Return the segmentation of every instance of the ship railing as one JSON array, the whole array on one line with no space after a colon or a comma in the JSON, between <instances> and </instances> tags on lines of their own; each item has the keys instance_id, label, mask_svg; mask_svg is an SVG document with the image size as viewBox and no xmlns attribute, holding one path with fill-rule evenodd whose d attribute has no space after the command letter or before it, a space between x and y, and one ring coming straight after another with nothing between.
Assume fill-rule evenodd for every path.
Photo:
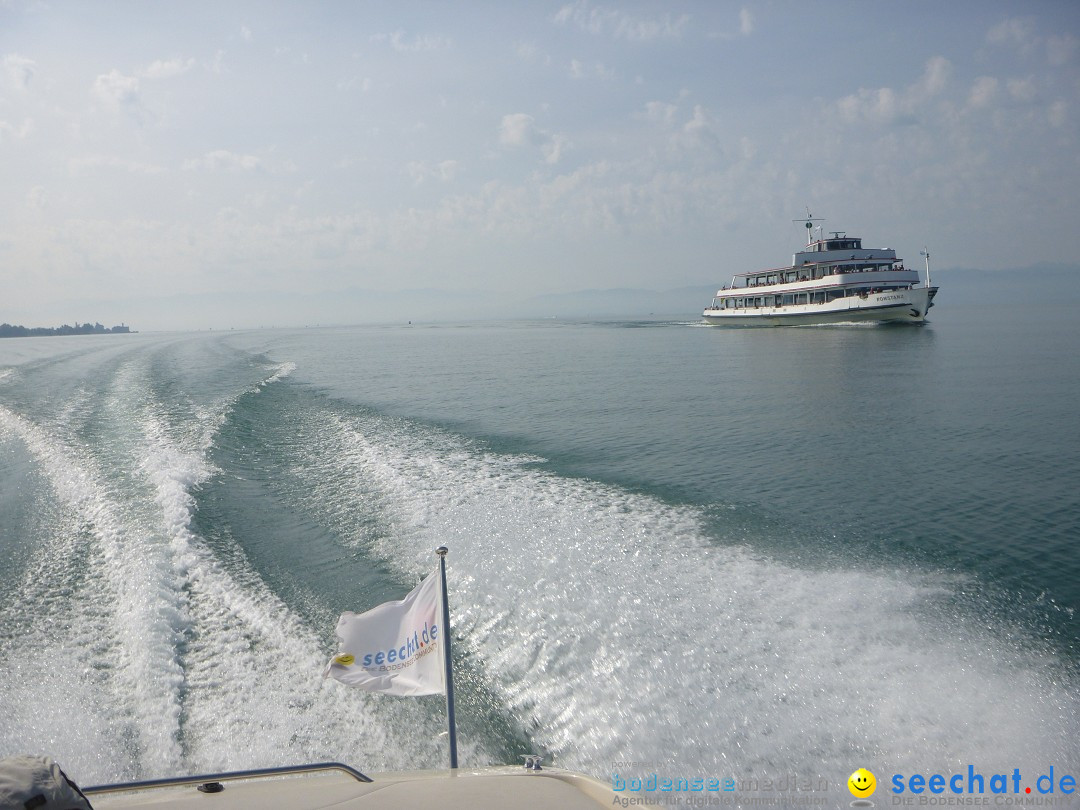
<instances>
[{"instance_id":1,"label":"ship railing","mask_svg":"<svg viewBox=\"0 0 1080 810\"><path fill-rule=\"evenodd\" d=\"M210 793L220 792L223 788L221 782L265 777L308 774L331 771L343 772L360 782L369 783L374 780L348 765L337 762L324 762L304 765L278 767L166 778L133 782L107 784L82 788L85 794L97 794L197 784L201 792Z\"/></svg>"}]
</instances>

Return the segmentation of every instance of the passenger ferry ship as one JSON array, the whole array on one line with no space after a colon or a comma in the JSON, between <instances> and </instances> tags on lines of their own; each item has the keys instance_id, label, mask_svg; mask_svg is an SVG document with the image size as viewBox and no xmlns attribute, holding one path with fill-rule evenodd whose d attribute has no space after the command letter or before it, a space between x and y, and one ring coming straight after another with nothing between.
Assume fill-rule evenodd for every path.
<instances>
[{"instance_id":1,"label":"passenger ferry ship","mask_svg":"<svg viewBox=\"0 0 1080 810\"><path fill-rule=\"evenodd\" d=\"M844 232L831 232L828 238L812 239L815 219L808 215L805 222L809 241L804 249L794 254L792 266L735 275L730 286L720 289L703 315L706 323L765 326L866 322L923 323L938 288L930 285L929 252L921 251L926 260L926 283L921 285L918 270L907 269L891 248L863 248L861 238L847 236Z\"/></svg>"}]
</instances>

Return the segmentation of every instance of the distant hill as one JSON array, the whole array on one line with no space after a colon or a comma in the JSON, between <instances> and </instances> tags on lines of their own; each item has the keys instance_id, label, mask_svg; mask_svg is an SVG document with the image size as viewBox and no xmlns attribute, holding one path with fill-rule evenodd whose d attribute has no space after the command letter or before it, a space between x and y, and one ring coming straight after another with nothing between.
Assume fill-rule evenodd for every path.
<instances>
[{"instance_id":1,"label":"distant hill","mask_svg":"<svg viewBox=\"0 0 1080 810\"><path fill-rule=\"evenodd\" d=\"M74 327L66 324L59 327L33 327L17 326L6 323L0 324L0 337L19 337L71 335L130 333L130 328L125 325L115 326L108 328L99 323L90 324L86 323L81 324L76 322Z\"/></svg>"}]
</instances>

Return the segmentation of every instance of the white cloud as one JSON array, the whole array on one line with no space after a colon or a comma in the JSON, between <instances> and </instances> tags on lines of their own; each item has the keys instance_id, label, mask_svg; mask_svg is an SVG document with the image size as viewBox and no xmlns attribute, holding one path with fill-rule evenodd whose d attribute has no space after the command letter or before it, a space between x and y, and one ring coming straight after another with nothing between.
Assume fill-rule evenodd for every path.
<instances>
[{"instance_id":1,"label":"white cloud","mask_svg":"<svg viewBox=\"0 0 1080 810\"><path fill-rule=\"evenodd\" d=\"M983 76L976 79L968 98L968 106L974 108L981 108L990 105L996 97L999 83L995 77Z\"/></svg>"},{"instance_id":2,"label":"white cloud","mask_svg":"<svg viewBox=\"0 0 1080 810\"><path fill-rule=\"evenodd\" d=\"M551 57L534 43L522 42L517 45L515 51L518 58L524 61L546 65L551 64Z\"/></svg>"},{"instance_id":3,"label":"white cloud","mask_svg":"<svg viewBox=\"0 0 1080 810\"><path fill-rule=\"evenodd\" d=\"M551 165L555 165L561 160L563 148L567 145L567 141L564 136L556 134L552 136L548 142L542 146L542 151L546 162Z\"/></svg>"},{"instance_id":4,"label":"white cloud","mask_svg":"<svg viewBox=\"0 0 1080 810\"><path fill-rule=\"evenodd\" d=\"M744 136L739 140L739 153L742 160L748 162L754 160L758 153L758 148L755 142L749 138Z\"/></svg>"},{"instance_id":5,"label":"white cloud","mask_svg":"<svg viewBox=\"0 0 1080 810\"><path fill-rule=\"evenodd\" d=\"M503 116L499 132L500 144L515 146L524 145L530 141L532 126L535 118L525 113L516 113Z\"/></svg>"},{"instance_id":6,"label":"white cloud","mask_svg":"<svg viewBox=\"0 0 1080 810\"><path fill-rule=\"evenodd\" d=\"M981 76L975 80L967 100L967 108L971 110L988 108L1002 101L1002 82L996 78L987 76ZM1015 105L1030 105L1038 102L1040 93L1036 82L1032 77L1021 79L1010 79L1004 83L1004 100Z\"/></svg>"},{"instance_id":7,"label":"white cloud","mask_svg":"<svg viewBox=\"0 0 1080 810\"><path fill-rule=\"evenodd\" d=\"M721 151L721 141L715 122L702 105L696 104L690 118L683 126L677 144L684 148L688 148L699 154L703 151L717 153Z\"/></svg>"},{"instance_id":8,"label":"white cloud","mask_svg":"<svg viewBox=\"0 0 1080 810\"><path fill-rule=\"evenodd\" d=\"M125 159L113 156L99 155L95 155L79 158L73 158L68 161L69 172L76 173L84 169L92 169L102 167L119 169L135 174L160 174L166 171L163 167Z\"/></svg>"},{"instance_id":9,"label":"white cloud","mask_svg":"<svg viewBox=\"0 0 1080 810\"><path fill-rule=\"evenodd\" d=\"M13 53L5 56L2 65L10 78L13 85L20 90L27 90L32 79L36 63L32 60Z\"/></svg>"},{"instance_id":10,"label":"white cloud","mask_svg":"<svg viewBox=\"0 0 1080 810\"><path fill-rule=\"evenodd\" d=\"M1055 35L1050 36L1047 41L1047 54L1049 63L1056 67L1061 67L1072 61L1077 52L1080 41L1073 34L1066 33L1059 36Z\"/></svg>"},{"instance_id":11,"label":"white cloud","mask_svg":"<svg viewBox=\"0 0 1080 810\"><path fill-rule=\"evenodd\" d=\"M459 162L455 160L444 160L439 163L437 167L439 178L444 181L452 180L458 173L460 166Z\"/></svg>"},{"instance_id":12,"label":"white cloud","mask_svg":"<svg viewBox=\"0 0 1080 810\"><path fill-rule=\"evenodd\" d=\"M1038 44L1038 38L1035 33L1033 23L1030 19L1022 18L1012 18L1003 21L989 30L986 40L991 44L1011 47L1023 54L1031 53Z\"/></svg>"},{"instance_id":13,"label":"white cloud","mask_svg":"<svg viewBox=\"0 0 1080 810\"><path fill-rule=\"evenodd\" d=\"M669 156L680 160L692 157L709 159L723 153L721 136L717 121L703 104L694 104L688 118L678 104L666 102L652 101L645 104L644 118L649 121L658 124L667 132L666 141Z\"/></svg>"},{"instance_id":14,"label":"white cloud","mask_svg":"<svg viewBox=\"0 0 1080 810\"><path fill-rule=\"evenodd\" d=\"M869 122L881 125L909 125L917 122L919 110L934 98L942 94L947 87L952 71L952 64L944 57L936 56L927 60L922 76L915 82L900 92L888 87L873 89L861 88L857 93L844 97L837 102L837 108L842 119L850 123Z\"/></svg>"},{"instance_id":15,"label":"white cloud","mask_svg":"<svg viewBox=\"0 0 1080 810\"><path fill-rule=\"evenodd\" d=\"M246 25L242 25L240 29L240 35L243 40L247 41L251 41L253 36L250 28Z\"/></svg>"},{"instance_id":16,"label":"white cloud","mask_svg":"<svg viewBox=\"0 0 1080 810\"><path fill-rule=\"evenodd\" d=\"M48 200L48 196L45 188L39 185L31 188L27 194L26 199L26 207L32 210L39 211L44 209Z\"/></svg>"},{"instance_id":17,"label":"white cloud","mask_svg":"<svg viewBox=\"0 0 1080 810\"><path fill-rule=\"evenodd\" d=\"M609 80L614 79L615 75L614 70L606 66L602 62L597 62L591 65L586 65L576 59L572 59L569 68L569 75L574 79L597 78L604 80Z\"/></svg>"},{"instance_id":18,"label":"white cloud","mask_svg":"<svg viewBox=\"0 0 1080 810\"><path fill-rule=\"evenodd\" d=\"M117 107L124 105L138 106L139 102L139 81L137 77L124 75L114 68L110 73L99 75L94 82L93 91L99 100L110 106Z\"/></svg>"},{"instance_id":19,"label":"white cloud","mask_svg":"<svg viewBox=\"0 0 1080 810\"><path fill-rule=\"evenodd\" d=\"M460 166L459 162L455 160L445 160L431 166L424 162L411 162L405 165L406 171L412 179L414 187L422 184L429 178L435 179L445 182L452 180L458 173Z\"/></svg>"},{"instance_id":20,"label":"white cloud","mask_svg":"<svg viewBox=\"0 0 1080 810\"><path fill-rule=\"evenodd\" d=\"M177 58L170 60L159 60L152 63L140 71L139 75L145 78L154 79L170 78L188 72L195 64L195 60L191 58L184 60Z\"/></svg>"},{"instance_id":21,"label":"white cloud","mask_svg":"<svg viewBox=\"0 0 1080 810\"><path fill-rule=\"evenodd\" d=\"M1014 100L1023 103L1031 103L1036 101L1038 95L1034 81L1029 78L1025 79L1013 79L1008 81L1006 85L1010 96Z\"/></svg>"},{"instance_id":22,"label":"white cloud","mask_svg":"<svg viewBox=\"0 0 1080 810\"><path fill-rule=\"evenodd\" d=\"M695 105L692 117L684 126L683 129L687 134L697 134L703 132L708 129L709 125L707 121L703 107L700 105Z\"/></svg>"},{"instance_id":23,"label":"white cloud","mask_svg":"<svg viewBox=\"0 0 1080 810\"><path fill-rule=\"evenodd\" d=\"M669 14L649 18L634 16L617 7L595 7L586 0L580 0L575 3L564 6L555 14L554 21L561 25L572 24L589 33L606 35L631 41L645 42L660 39L677 39L682 37L690 22L690 16L684 15L674 18Z\"/></svg>"},{"instance_id":24,"label":"white cloud","mask_svg":"<svg viewBox=\"0 0 1080 810\"><path fill-rule=\"evenodd\" d=\"M948 59L941 56L936 56L929 59L926 64L923 75L914 88L914 92L923 99L939 95L945 90L952 73L952 66Z\"/></svg>"},{"instance_id":25,"label":"white cloud","mask_svg":"<svg viewBox=\"0 0 1080 810\"><path fill-rule=\"evenodd\" d=\"M648 120L662 123L666 125L671 125L674 121L675 115L678 109L677 105L665 102L652 101L645 104L646 117Z\"/></svg>"},{"instance_id":26,"label":"white cloud","mask_svg":"<svg viewBox=\"0 0 1080 810\"><path fill-rule=\"evenodd\" d=\"M370 78L366 77L363 78L353 77L338 80L336 86L338 90L347 91L356 88L364 94L370 90L372 83Z\"/></svg>"},{"instance_id":27,"label":"white cloud","mask_svg":"<svg viewBox=\"0 0 1080 810\"><path fill-rule=\"evenodd\" d=\"M733 27L729 13L723 14L723 29L712 31L706 34L707 38L712 40L731 41L739 37L748 37L752 35L755 29L755 17L749 7L744 6L739 10L737 30ZM721 7L716 3L717 8Z\"/></svg>"},{"instance_id":28,"label":"white cloud","mask_svg":"<svg viewBox=\"0 0 1080 810\"><path fill-rule=\"evenodd\" d=\"M261 167L261 162L259 158L251 155L241 155L225 150L213 150L202 157L185 161L182 167L186 170L207 169L213 171L221 170L230 171L248 171L257 169Z\"/></svg>"},{"instance_id":29,"label":"white cloud","mask_svg":"<svg viewBox=\"0 0 1080 810\"><path fill-rule=\"evenodd\" d=\"M25 139L33 130L33 120L28 118L23 120L22 124L17 127L6 121L0 120L0 143L12 139Z\"/></svg>"},{"instance_id":30,"label":"white cloud","mask_svg":"<svg viewBox=\"0 0 1080 810\"><path fill-rule=\"evenodd\" d=\"M740 12L740 33L745 36L749 36L754 31L754 23L753 16L749 9L744 7Z\"/></svg>"},{"instance_id":31,"label":"white cloud","mask_svg":"<svg viewBox=\"0 0 1080 810\"><path fill-rule=\"evenodd\" d=\"M551 133L535 126L535 118L522 112L503 116L499 130L499 140L503 145L515 147L530 146L538 148L548 164L555 164L560 161L569 142L565 136L557 133Z\"/></svg>"},{"instance_id":32,"label":"white cloud","mask_svg":"<svg viewBox=\"0 0 1080 810\"><path fill-rule=\"evenodd\" d=\"M861 89L857 94L847 96L838 103L841 115L850 123L865 121L884 125L909 124L914 121L908 106L892 88L884 87L875 90Z\"/></svg>"},{"instance_id":33,"label":"white cloud","mask_svg":"<svg viewBox=\"0 0 1080 810\"><path fill-rule=\"evenodd\" d=\"M427 51L448 48L451 43L450 39L441 35L413 35L411 38L401 29L389 34L383 33L373 35L368 39L372 42L388 42L394 50L401 52L410 52Z\"/></svg>"},{"instance_id":34,"label":"white cloud","mask_svg":"<svg viewBox=\"0 0 1080 810\"><path fill-rule=\"evenodd\" d=\"M1068 104L1062 100L1058 100L1051 104L1048 113L1048 118L1051 124L1056 127L1062 127L1066 123L1068 110Z\"/></svg>"}]
</instances>

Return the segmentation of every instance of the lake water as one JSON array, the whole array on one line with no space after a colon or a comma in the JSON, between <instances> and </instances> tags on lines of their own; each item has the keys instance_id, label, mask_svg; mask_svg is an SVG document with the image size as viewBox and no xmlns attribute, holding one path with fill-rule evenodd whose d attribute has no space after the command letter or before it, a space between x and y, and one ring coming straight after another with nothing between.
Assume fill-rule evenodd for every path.
<instances>
[{"instance_id":1,"label":"lake water","mask_svg":"<svg viewBox=\"0 0 1080 810\"><path fill-rule=\"evenodd\" d=\"M925 327L716 328L700 325L693 312L668 319L358 326L347 328L17 339L0 342L0 753L47 752L82 784L332 759L369 771L442 766L446 757L442 698L401 699L363 693L321 679L338 614L400 597L436 565L433 548L447 544L461 752L465 764L505 763L537 750L550 761L597 777L824 778L845 805L847 775L867 766L885 787L892 773L1080 771L1080 564L1075 551L1080 534L1080 287L1072 277L1017 278L941 273L938 303Z\"/></svg>"}]
</instances>

